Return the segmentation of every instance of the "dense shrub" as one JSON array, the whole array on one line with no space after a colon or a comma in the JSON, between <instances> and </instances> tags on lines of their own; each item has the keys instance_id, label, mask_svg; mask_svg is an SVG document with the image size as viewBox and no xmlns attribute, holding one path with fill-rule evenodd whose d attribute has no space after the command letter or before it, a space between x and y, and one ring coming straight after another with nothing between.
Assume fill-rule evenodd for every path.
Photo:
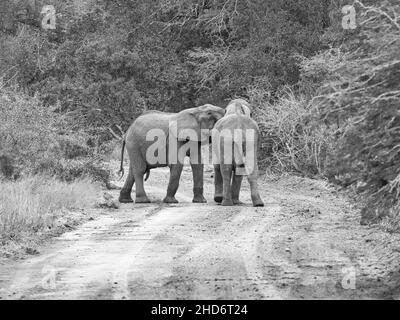
<instances>
[{"instance_id":1,"label":"dense shrub","mask_svg":"<svg viewBox=\"0 0 400 320\"><path fill-rule=\"evenodd\" d=\"M274 103L270 103L268 97L263 90L257 89L250 90L254 112L254 116L258 123L262 134L262 139L260 159L260 164L264 168L281 173L284 172L295 172L309 176L318 176L323 177L328 163L328 157L333 151L333 146L334 142L331 128L319 120L315 110L306 97L295 93L291 89L286 89Z\"/></svg>"},{"instance_id":2,"label":"dense shrub","mask_svg":"<svg viewBox=\"0 0 400 320\"><path fill-rule=\"evenodd\" d=\"M339 0L331 2L332 24L320 38L322 45L328 47L309 58L297 55L300 68L300 76L295 91L283 92L277 100L268 89L272 87L268 78L263 85L253 86L248 93L257 109L256 115L263 133L262 158L267 166L283 171L295 171L303 174L324 176L334 182L357 192L363 205L362 214L362 224L377 221L384 217L384 225L390 231L399 231L400 160L399 145L400 66L400 26L399 22L400 6L397 1L376 1L355 2L358 26L357 30L344 30L341 24L341 9L345 2Z\"/></svg>"},{"instance_id":3,"label":"dense shrub","mask_svg":"<svg viewBox=\"0 0 400 320\"><path fill-rule=\"evenodd\" d=\"M337 48L322 52L303 64L303 80L318 86L318 93L313 103L320 112L322 121L334 127L337 139L336 150L328 176L338 183L348 186L352 186L366 199L366 205L363 211L363 222L374 221L383 216L398 216L399 208L400 182L400 128L400 117L399 113L400 99L400 58L399 54L400 40L400 27L398 17L400 13L400 6L398 2L388 1L371 2L367 5L356 0L359 27L356 31L347 34L347 38Z\"/></svg>"},{"instance_id":4,"label":"dense shrub","mask_svg":"<svg viewBox=\"0 0 400 320\"><path fill-rule=\"evenodd\" d=\"M329 23L327 0L306 0L301 3L291 0L260 0L254 1L230 0L199 0L149 1L123 0L69 1L53 0L57 14L57 31L44 31L34 27L23 27L13 36L0 36L0 70L6 80L15 82L31 94L38 93L39 98L48 106L59 104L62 112L72 112L83 124L106 132L107 127L118 124L125 129L144 109L154 109L174 112L205 103L224 104L236 95L247 96L250 87L261 82L268 82L273 93L279 91L283 86L296 84L299 78L299 67L295 55L311 56L321 47L320 36ZM36 1L36 7L29 6L29 0L18 2L17 9L27 9L30 20L39 19L39 10L44 1Z\"/></svg>"},{"instance_id":5,"label":"dense shrub","mask_svg":"<svg viewBox=\"0 0 400 320\"><path fill-rule=\"evenodd\" d=\"M0 155L0 177L5 177L6 179L10 179L14 178L14 180L17 176L17 174L15 174L15 170L12 160L9 156L5 155Z\"/></svg>"},{"instance_id":6,"label":"dense shrub","mask_svg":"<svg viewBox=\"0 0 400 320\"><path fill-rule=\"evenodd\" d=\"M68 181L84 176L90 176L102 181L107 181L108 172L99 165L101 158L101 154L88 144L93 138L85 132L76 129L75 123L66 116L61 115L56 110L44 107L37 97L32 98L26 95L10 90L2 89L0 93L0 153L3 176L9 178L21 175L43 173L56 176Z\"/></svg>"},{"instance_id":7,"label":"dense shrub","mask_svg":"<svg viewBox=\"0 0 400 320\"><path fill-rule=\"evenodd\" d=\"M42 31L26 20L24 26L8 19L0 26L3 30L13 27L15 32L0 33L0 88L15 85L34 98L3 91L0 97L0 141L3 175L12 176L21 172L48 172L69 180L81 175L92 174L102 180L107 174L96 161L103 147L110 145L109 127L120 125L124 130L143 110L150 109L175 112L204 103L211 103L223 106L233 97L243 97L252 100L263 135L261 162L276 171L295 171L302 174L324 176L339 184L356 189L367 203L362 214L365 221L387 216L398 218L399 174L399 121L398 109L400 97L399 26L400 4L395 0L375 0L355 1L358 29L345 31L342 26L342 6L349 4L347 0L209 0L179 0L163 1L116 0L70 1L52 0L59 14L57 31ZM43 1L36 1L37 7L28 10L30 20L38 19L38 10ZM9 4L0 14L10 16L13 7ZM65 121L65 114L73 121Z\"/></svg>"}]
</instances>

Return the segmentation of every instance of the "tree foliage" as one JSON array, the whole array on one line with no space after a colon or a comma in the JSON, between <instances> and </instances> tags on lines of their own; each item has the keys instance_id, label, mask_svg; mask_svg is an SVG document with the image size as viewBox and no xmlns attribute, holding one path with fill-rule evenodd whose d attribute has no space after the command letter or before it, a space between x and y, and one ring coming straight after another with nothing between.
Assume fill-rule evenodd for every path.
<instances>
[{"instance_id":1,"label":"tree foliage","mask_svg":"<svg viewBox=\"0 0 400 320\"><path fill-rule=\"evenodd\" d=\"M75 113L77 117L85 119L86 124L101 130L115 123L125 127L145 109L177 111L204 103L224 104L235 96L247 96L250 87L256 84L266 86L273 94L283 86L296 84L299 79L299 66L297 55L312 56L321 46L320 36L329 23L327 0L308 0L300 2L292 0L165 0L149 1L127 0L102 0L70 1L53 0L57 13L57 31L44 31L39 28L26 26L20 23L20 31L14 36L1 36L2 48L0 52L0 68L6 81L12 79L33 94L37 92L46 105L54 105L58 100L63 111ZM41 1L21 1L15 6L29 9L23 22L40 19Z\"/></svg>"},{"instance_id":2,"label":"tree foliage","mask_svg":"<svg viewBox=\"0 0 400 320\"><path fill-rule=\"evenodd\" d=\"M396 1L362 2L356 1L359 27L356 31L342 35L343 42L330 50L324 51L305 62L303 70L304 81L315 84L318 89L313 102L321 115L321 120L336 128L336 151L332 159L332 166L329 174L335 181L347 186L354 186L367 200L363 213L363 221L373 221L384 216L398 216L400 187L400 130L400 116L399 112L400 100L400 4Z\"/></svg>"},{"instance_id":3,"label":"tree foliage","mask_svg":"<svg viewBox=\"0 0 400 320\"><path fill-rule=\"evenodd\" d=\"M400 6L397 0L364 1L328 0L157 0L150 1L130 0L10 0L0 7L0 87L16 86L25 93L16 104L1 100L3 110L15 105L17 111L28 104L25 92L35 97L33 111L46 110L72 119L71 125L85 133L80 148L68 146L71 141L67 136L57 136L57 149L70 154L67 163L79 156L79 152L94 145L88 137L96 137L96 143L110 139L109 128L118 125L124 129L144 110L176 111L206 103L223 106L234 97L249 98L256 107L255 113L263 132L262 162L270 167L312 175L327 176L336 182L359 191L367 203L363 212L364 221L388 215L398 217L400 185L399 127L400 29ZM41 30L41 7L45 4L54 4L57 14L57 30ZM356 7L357 29L345 30L342 25L342 8L350 3ZM46 133L35 147L50 146Z\"/></svg>"}]
</instances>

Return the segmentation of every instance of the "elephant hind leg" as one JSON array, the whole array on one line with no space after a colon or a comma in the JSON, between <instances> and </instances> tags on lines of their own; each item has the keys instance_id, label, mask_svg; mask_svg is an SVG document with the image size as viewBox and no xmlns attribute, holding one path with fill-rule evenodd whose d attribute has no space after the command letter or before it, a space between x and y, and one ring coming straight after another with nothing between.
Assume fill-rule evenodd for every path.
<instances>
[{"instance_id":1,"label":"elephant hind leg","mask_svg":"<svg viewBox=\"0 0 400 320\"><path fill-rule=\"evenodd\" d=\"M135 203L149 203L151 202L147 196L147 195L144 189L144 176L146 172L146 167L145 169L139 172L136 172L134 176L136 184L136 194Z\"/></svg>"},{"instance_id":2,"label":"elephant hind leg","mask_svg":"<svg viewBox=\"0 0 400 320\"><path fill-rule=\"evenodd\" d=\"M254 207L263 207L264 205L259 193L257 179L258 173L256 169L252 174L248 176L248 180L250 185L252 202Z\"/></svg>"},{"instance_id":3,"label":"elephant hind leg","mask_svg":"<svg viewBox=\"0 0 400 320\"><path fill-rule=\"evenodd\" d=\"M243 204L239 199L240 190L243 178L243 176L237 175L234 173L233 172L232 187L232 200L235 205L239 205Z\"/></svg>"},{"instance_id":4,"label":"elephant hind leg","mask_svg":"<svg viewBox=\"0 0 400 320\"><path fill-rule=\"evenodd\" d=\"M119 202L124 203L133 203L133 200L131 196L132 188L135 181L134 175L133 173L133 169L130 165L129 173L124 185L120 192L119 201Z\"/></svg>"},{"instance_id":5,"label":"elephant hind leg","mask_svg":"<svg viewBox=\"0 0 400 320\"><path fill-rule=\"evenodd\" d=\"M221 166L221 170L223 181L223 198L222 205L225 206L233 206L232 196L231 191L231 183L233 171L233 165L229 165L223 164Z\"/></svg>"},{"instance_id":6,"label":"elephant hind leg","mask_svg":"<svg viewBox=\"0 0 400 320\"><path fill-rule=\"evenodd\" d=\"M218 203L222 203L223 199L223 180L221 172L221 168L220 165L215 165L214 168L214 186L215 190L214 195L214 201Z\"/></svg>"}]
</instances>

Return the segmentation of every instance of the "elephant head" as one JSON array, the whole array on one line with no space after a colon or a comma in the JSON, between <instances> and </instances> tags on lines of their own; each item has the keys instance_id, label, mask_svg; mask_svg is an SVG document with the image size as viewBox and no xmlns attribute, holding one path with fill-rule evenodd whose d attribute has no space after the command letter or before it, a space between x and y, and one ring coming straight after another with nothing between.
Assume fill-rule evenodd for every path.
<instances>
[{"instance_id":1,"label":"elephant head","mask_svg":"<svg viewBox=\"0 0 400 320\"><path fill-rule=\"evenodd\" d=\"M237 99L231 101L225 110L225 115L235 114L239 115L243 115L249 117L251 117L251 107L249 103L246 100L242 99Z\"/></svg>"},{"instance_id":2,"label":"elephant head","mask_svg":"<svg viewBox=\"0 0 400 320\"><path fill-rule=\"evenodd\" d=\"M224 116L225 112L222 108L208 104L201 106L184 110L179 113L173 118L172 127L173 132L177 137L178 141L183 141L188 140L202 142L206 142L210 138L211 132L216 122Z\"/></svg>"}]
</instances>

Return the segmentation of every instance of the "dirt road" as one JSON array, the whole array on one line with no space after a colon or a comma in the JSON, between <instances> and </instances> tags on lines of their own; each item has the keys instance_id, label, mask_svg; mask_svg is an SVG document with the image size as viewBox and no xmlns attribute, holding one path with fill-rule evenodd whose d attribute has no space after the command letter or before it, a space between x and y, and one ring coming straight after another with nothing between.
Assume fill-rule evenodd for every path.
<instances>
[{"instance_id":1,"label":"dirt road","mask_svg":"<svg viewBox=\"0 0 400 320\"><path fill-rule=\"evenodd\" d=\"M213 202L211 172L206 172L206 194L209 204L197 205L191 203L191 172L184 169L177 205L162 205L168 171L154 170L146 187L153 203L148 205L123 204L116 210L99 209L96 218L57 238L53 239L36 255L21 261L7 261L0 265L0 299L269 299L309 299L400 298L400 263L399 237L385 233L376 228L359 226L358 217L346 202L323 184L302 179L281 181L261 181L262 196L266 204L264 208L250 207L250 196L246 184L241 198L247 205L232 207L223 207ZM117 199L118 191L110 192Z\"/></svg>"}]
</instances>

